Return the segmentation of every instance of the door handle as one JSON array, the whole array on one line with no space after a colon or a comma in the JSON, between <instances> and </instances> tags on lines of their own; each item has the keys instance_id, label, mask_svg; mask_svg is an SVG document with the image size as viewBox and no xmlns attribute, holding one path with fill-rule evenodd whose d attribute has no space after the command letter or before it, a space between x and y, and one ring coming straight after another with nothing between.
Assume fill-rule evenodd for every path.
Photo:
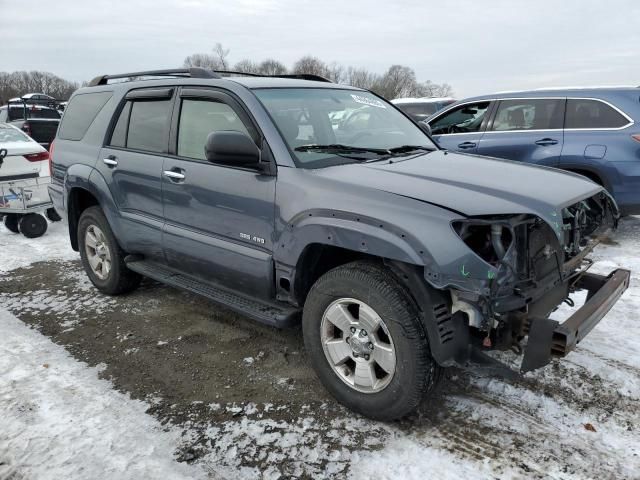
<instances>
[{"instance_id":1,"label":"door handle","mask_svg":"<svg viewBox=\"0 0 640 480\"><path fill-rule=\"evenodd\" d=\"M110 155L103 159L103 163L109 167L112 168L117 166L118 164L117 158L113 155Z\"/></svg>"},{"instance_id":2,"label":"door handle","mask_svg":"<svg viewBox=\"0 0 640 480\"><path fill-rule=\"evenodd\" d=\"M545 146L555 145L559 142L557 140L549 138L544 138L535 142L536 145Z\"/></svg>"},{"instance_id":3,"label":"door handle","mask_svg":"<svg viewBox=\"0 0 640 480\"><path fill-rule=\"evenodd\" d=\"M474 148L476 147L476 143L474 142L465 142L458 144L458 148L465 149Z\"/></svg>"},{"instance_id":4,"label":"door handle","mask_svg":"<svg viewBox=\"0 0 640 480\"><path fill-rule=\"evenodd\" d=\"M173 181L178 182L179 182L185 179L185 175L180 171L176 170L165 170L164 172L163 170L163 175Z\"/></svg>"}]
</instances>

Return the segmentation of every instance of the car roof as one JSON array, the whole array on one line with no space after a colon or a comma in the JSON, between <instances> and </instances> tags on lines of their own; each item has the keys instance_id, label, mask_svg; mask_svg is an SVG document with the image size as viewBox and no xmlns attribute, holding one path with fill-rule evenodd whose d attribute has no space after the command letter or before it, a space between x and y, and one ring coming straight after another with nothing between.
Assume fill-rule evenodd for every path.
<instances>
[{"instance_id":1,"label":"car roof","mask_svg":"<svg viewBox=\"0 0 640 480\"><path fill-rule=\"evenodd\" d=\"M526 90L503 91L485 95L470 97L460 101L465 103L469 101L482 100L487 100L500 98L544 97L549 96L574 97L587 97L592 96L599 97L611 93L632 93L640 95L640 87L634 86L571 86L569 87L554 87Z\"/></svg>"},{"instance_id":2,"label":"car roof","mask_svg":"<svg viewBox=\"0 0 640 480\"><path fill-rule=\"evenodd\" d=\"M410 97L398 98L390 101L395 104L416 103L427 103L448 102L453 102L456 100L451 97L415 97L417 98Z\"/></svg>"},{"instance_id":3,"label":"car roof","mask_svg":"<svg viewBox=\"0 0 640 480\"><path fill-rule=\"evenodd\" d=\"M268 88L319 88L334 89L363 90L349 85L338 84L331 82L326 82L300 79L273 77L233 76L235 77L222 77L224 79L241 84L251 89Z\"/></svg>"}]
</instances>

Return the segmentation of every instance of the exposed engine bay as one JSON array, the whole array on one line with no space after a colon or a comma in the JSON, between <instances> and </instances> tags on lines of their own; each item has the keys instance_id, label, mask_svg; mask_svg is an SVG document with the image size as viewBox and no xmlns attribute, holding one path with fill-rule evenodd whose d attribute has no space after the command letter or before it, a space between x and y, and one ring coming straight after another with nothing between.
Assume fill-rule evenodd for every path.
<instances>
[{"instance_id":1,"label":"exposed engine bay","mask_svg":"<svg viewBox=\"0 0 640 480\"><path fill-rule=\"evenodd\" d=\"M586 256L615 227L619 216L615 205L604 191L566 207L553 216L558 219L552 224L532 215L500 216L476 218L455 222L452 227L469 248L495 269L489 276L489 291L488 295L452 290L452 315L461 312L467 316L471 343L483 350L500 349L523 353L522 342L531 330L533 321L541 323L563 302L573 305L570 294L585 287L584 279L592 263ZM552 354L562 355L568 353L559 346ZM593 280L590 285L596 287Z\"/></svg>"}]
</instances>

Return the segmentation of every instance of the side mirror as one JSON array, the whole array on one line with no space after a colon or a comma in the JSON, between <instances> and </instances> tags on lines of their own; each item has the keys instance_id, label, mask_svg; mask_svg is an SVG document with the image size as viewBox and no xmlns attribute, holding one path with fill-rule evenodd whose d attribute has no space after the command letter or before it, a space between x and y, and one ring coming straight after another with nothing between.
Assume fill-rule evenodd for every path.
<instances>
[{"instance_id":1,"label":"side mirror","mask_svg":"<svg viewBox=\"0 0 640 480\"><path fill-rule=\"evenodd\" d=\"M421 128L427 135L432 136L432 131L430 125L424 121L417 122Z\"/></svg>"},{"instance_id":2,"label":"side mirror","mask_svg":"<svg viewBox=\"0 0 640 480\"><path fill-rule=\"evenodd\" d=\"M242 167L257 166L260 160L260 150L251 138L247 134L237 131L226 130L213 132L208 135L205 147L205 154L206 158L209 162Z\"/></svg>"}]
</instances>

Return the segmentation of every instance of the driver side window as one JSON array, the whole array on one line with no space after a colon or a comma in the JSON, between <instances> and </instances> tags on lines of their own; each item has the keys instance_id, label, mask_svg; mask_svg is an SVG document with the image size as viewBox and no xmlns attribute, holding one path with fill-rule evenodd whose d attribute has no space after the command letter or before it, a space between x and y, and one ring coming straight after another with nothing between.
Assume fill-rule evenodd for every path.
<instances>
[{"instance_id":1,"label":"driver side window","mask_svg":"<svg viewBox=\"0 0 640 480\"><path fill-rule=\"evenodd\" d=\"M433 135L439 135L461 133L470 133L479 131L489 107L490 103L489 101L462 105L451 110L430 123Z\"/></svg>"}]
</instances>

